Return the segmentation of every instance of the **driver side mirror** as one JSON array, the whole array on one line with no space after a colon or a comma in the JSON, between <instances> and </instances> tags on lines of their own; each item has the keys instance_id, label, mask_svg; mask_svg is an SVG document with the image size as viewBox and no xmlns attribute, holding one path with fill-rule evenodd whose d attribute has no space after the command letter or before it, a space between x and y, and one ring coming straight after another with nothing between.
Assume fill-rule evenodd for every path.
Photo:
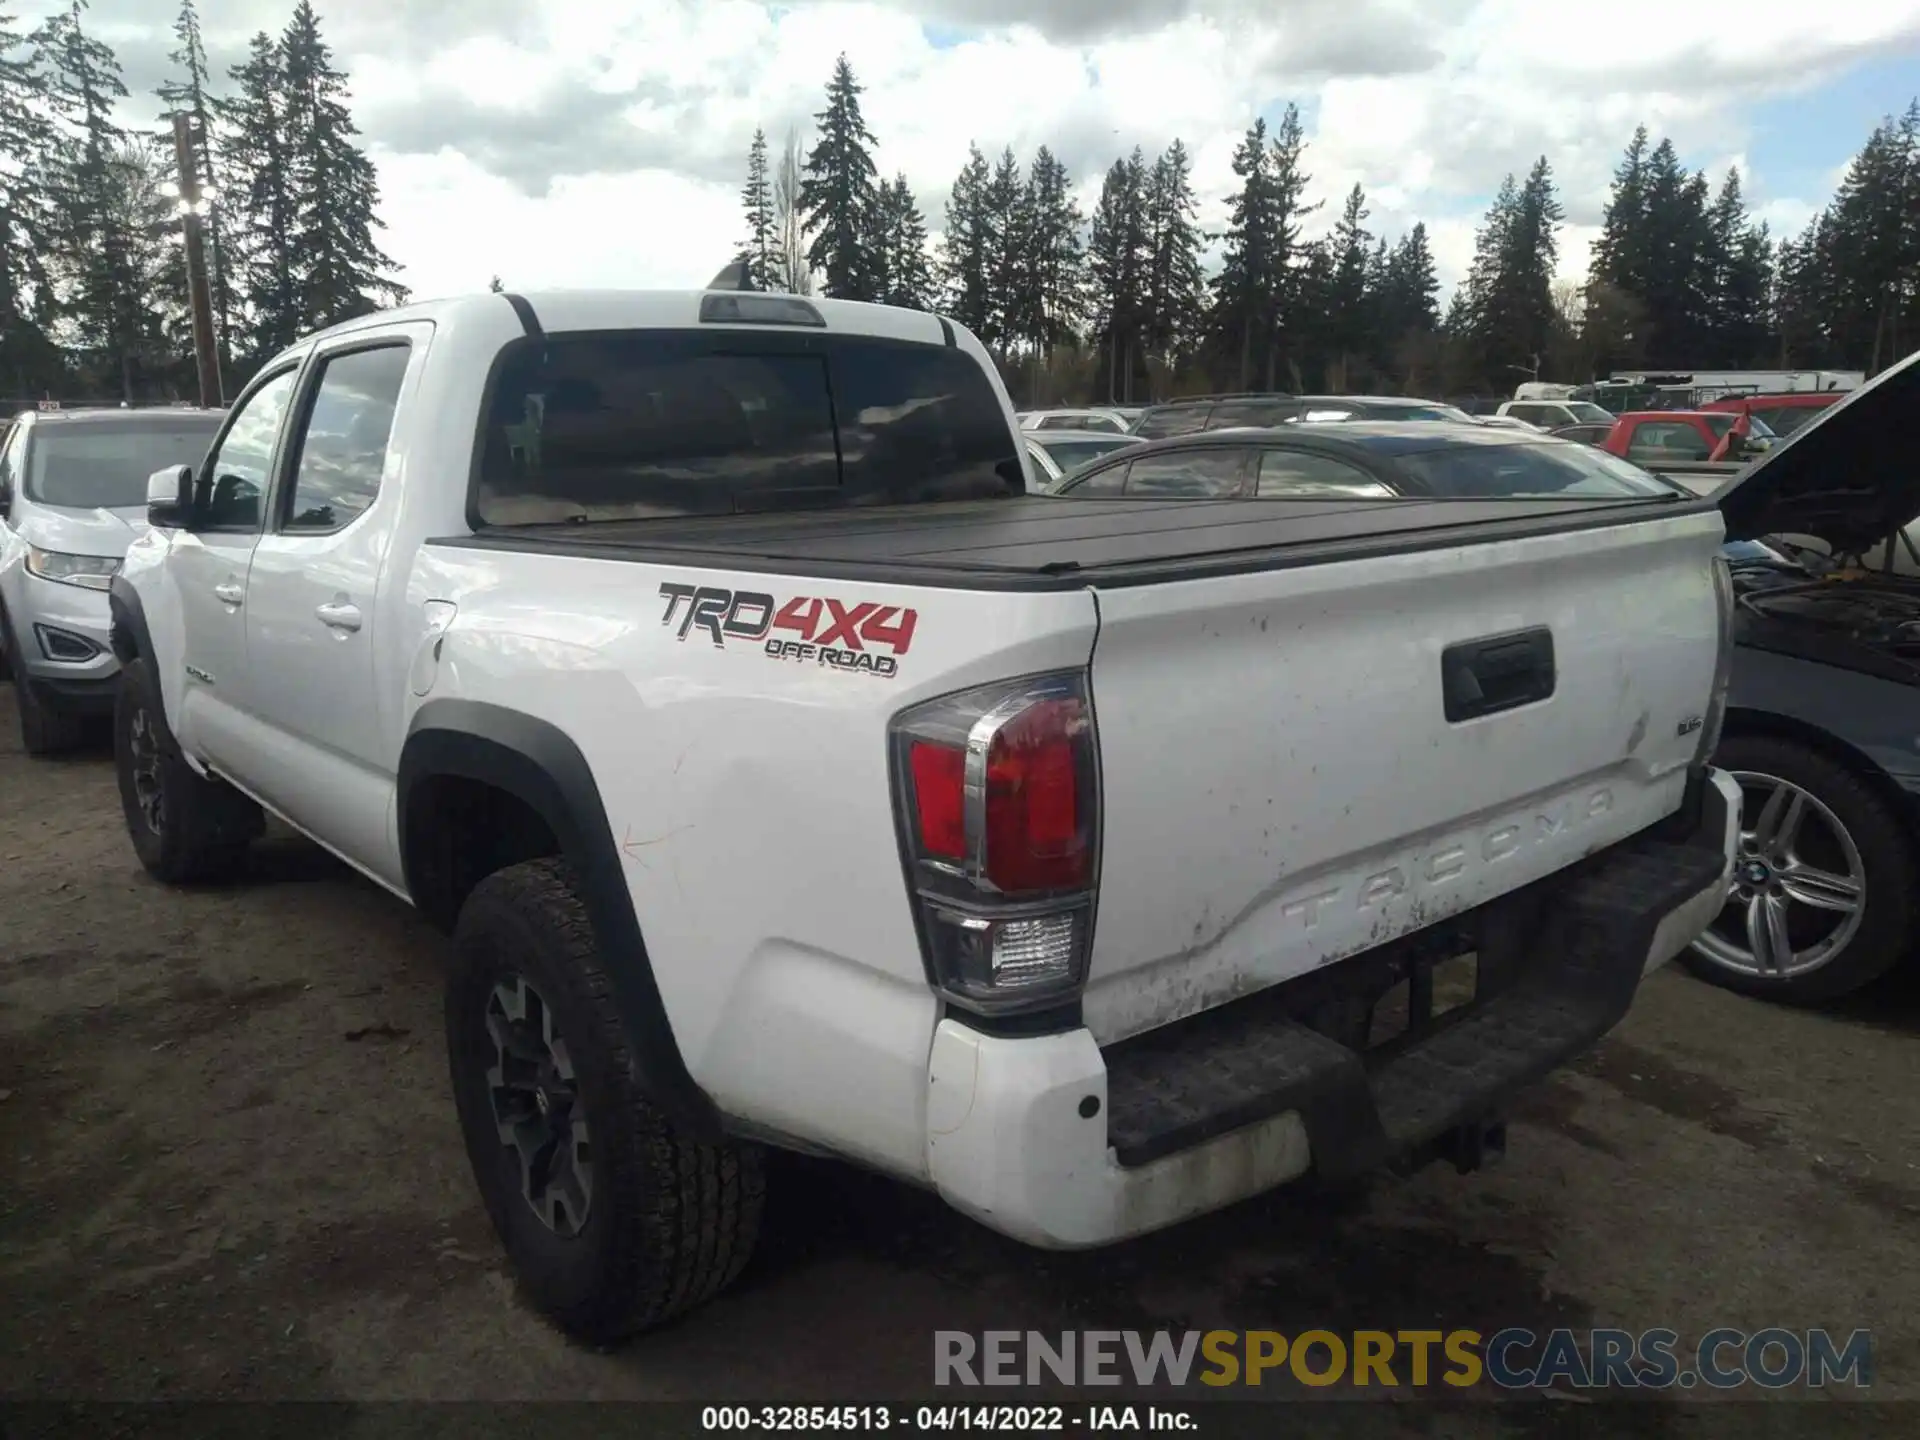
<instances>
[{"instance_id":1,"label":"driver side mirror","mask_svg":"<svg viewBox=\"0 0 1920 1440\"><path fill-rule=\"evenodd\" d=\"M179 528L185 525L191 512L194 480L194 472L190 466L176 465L151 473L147 486L147 521L154 528Z\"/></svg>"}]
</instances>

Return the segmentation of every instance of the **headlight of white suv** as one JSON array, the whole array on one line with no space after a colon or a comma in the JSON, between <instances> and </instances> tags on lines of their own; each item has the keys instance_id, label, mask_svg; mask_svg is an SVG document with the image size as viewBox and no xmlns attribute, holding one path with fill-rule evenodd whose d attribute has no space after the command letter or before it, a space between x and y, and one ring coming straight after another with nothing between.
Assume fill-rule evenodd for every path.
<instances>
[{"instance_id":1,"label":"headlight of white suv","mask_svg":"<svg viewBox=\"0 0 1920 1440\"><path fill-rule=\"evenodd\" d=\"M120 569L122 562L119 558L68 554L43 550L31 546L27 552L25 566L29 573L46 580L106 591L114 574Z\"/></svg>"}]
</instances>

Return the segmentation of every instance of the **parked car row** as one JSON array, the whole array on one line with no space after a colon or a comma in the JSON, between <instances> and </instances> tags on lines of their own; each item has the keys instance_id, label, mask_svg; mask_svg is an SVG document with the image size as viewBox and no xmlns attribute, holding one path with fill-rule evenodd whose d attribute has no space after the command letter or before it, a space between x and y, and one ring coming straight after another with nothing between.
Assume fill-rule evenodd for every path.
<instances>
[{"instance_id":1,"label":"parked car row","mask_svg":"<svg viewBox=\"0 0 1920 1440\"><path fill-rule=\"evenodd\" d=\"M1920 543L1906 535L1920 509L1920 471L1907 451L1900 417L1920 405L1920 370L1911 359L1798 431L1793 444L1778 440L1755 418L1757 463L1688 468L1738 417L1725 411L1628 414L1611 423L1605 447L1465 426L1376 423L1225 430L1158 441L1090 463L1056 487L1068 496L1211 500L1335 498L1363 502L1421 499L1724 493L1731 534L1748 537L1724 548L1736 601L1730 699L1717 761L1738 779L1744 794L1741 866L1726 908L1689 952L1694 970L1729 988L1780 999L1820 1000L1851 992L1888 971L1913 948L1920 857L1920 579L1913 576ZM1686 432L1686 445L1647 444L1652 426Z\"/></svg>"}]
</instances>

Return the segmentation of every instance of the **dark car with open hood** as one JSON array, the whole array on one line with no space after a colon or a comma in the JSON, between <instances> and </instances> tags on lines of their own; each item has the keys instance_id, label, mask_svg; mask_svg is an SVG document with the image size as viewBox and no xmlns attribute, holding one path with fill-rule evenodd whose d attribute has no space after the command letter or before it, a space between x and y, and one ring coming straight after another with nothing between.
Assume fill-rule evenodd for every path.
<instances>
[{"instance_id":1,"label":"dark car with open hood","mask_svg":"<svg viewBox=\"0 0 1920 1440\"><path fill-rule=\"evenodd\" d=\"M1673 490L1713 495L1723 513L1736 619L1730 697L1715 762L1736 775L1743 789L1744 849L1725 910L1688 955L1695 972L1732 989L1785 1000L1817 1001L1850 992L1885 973L1907 954L1920 917L1920 577L1883 558L1869 570L1859 557L1906 553L1891 538L1920 517L1920 461L1912 418L1920 415L1920 355L1850 393L1747 466L1699 464L1643 465L1573 441L1473 425L1366 421L1253 430L1217 429L1142 444L1086 465L1059 488L1074 497L1200 502L1342 500L1357 506L1393 505L1438 496L1488 500L1549 495L1596 505Z\"/></svg>"},{"instance_id":2,"label":"dark car with open hood","mask_svg":"<svg viewBox=\"0 0 1920 1440\"><path fill-rule=\"evenodd\" d=\"M1736 604L1734 664L1718 764L1735 775L1743 789L1742 852L1728 906L1687 957L1696 973L1738 991L1786 1000L1819 1001L1855 991L1899 964L1910 953L1920 912L1914 891L1920 875L1920 578L1894 572L1887 558L1870 570L1859 557L1897 548L1884 543L1920 515L1920 449L1914 444L1913 417L1920 416L1920 353L1851 393L1758 459L1719 493Z\"/></svg>"}]
</instances>

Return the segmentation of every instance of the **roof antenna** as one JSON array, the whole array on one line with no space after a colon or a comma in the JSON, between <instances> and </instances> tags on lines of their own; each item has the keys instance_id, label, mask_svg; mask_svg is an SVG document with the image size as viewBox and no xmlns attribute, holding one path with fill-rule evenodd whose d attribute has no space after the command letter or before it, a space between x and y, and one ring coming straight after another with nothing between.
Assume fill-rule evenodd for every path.
<instances>
[{"instance_id":1,"label":"roof antenna","mask_svg":"<svg viewBox=\"0 0 1920 1440\"><path fill-rule=\"evenodd\" d=\"M705 288L710 291L730 291L751 292L758 289L752 282L748 256L743 253L719 271Z\"/></svg>"}]
</instances>

